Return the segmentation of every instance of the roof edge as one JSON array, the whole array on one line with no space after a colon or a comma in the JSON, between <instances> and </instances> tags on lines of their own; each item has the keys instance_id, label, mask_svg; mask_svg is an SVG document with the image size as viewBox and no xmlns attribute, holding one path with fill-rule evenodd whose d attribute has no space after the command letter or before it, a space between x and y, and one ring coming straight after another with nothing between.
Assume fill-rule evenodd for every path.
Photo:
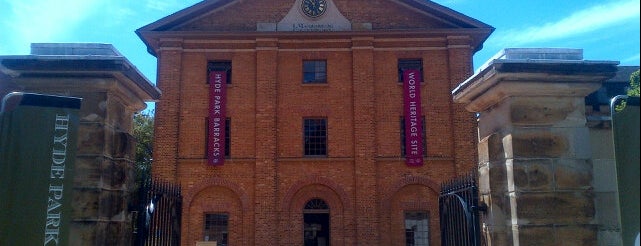
<instances>
[{"instance_id":1,"label":"roof edge","mask_svg":"<svg viewBox=\"0 0 641 246\"><path fill-rule=\"evenodd\" d=\"M495 29L494 27L476 19L464 14L443 5L441 5L432 1L420 0L400 0L406 2L412 2L420 6L427 7L425 8L436 10L436 13L440 13L443 15L436 15L440 18L449 19L449 18L457 20L461 23L466 24L473 28L486 28Z\"/></svg>"},{"instance_id":2,"label":"roof edge","mask_svg":"<svg viewBox=\"0 0 641 246\"><path fill-rule=\"evenodd\" d=\"M160 31L165 31L181 23L199 15L212 11L217 8L230 4L239 0L205 0L181 10L135 30L136 35L145 43L148 53L156 57L157 55L151 44L151 40L145 37L145 33ZM449 8L431 1L423 0L391 0L391 1L410 6L430 14L437 18L451 22L463 28L475 28L489 30L486 36L477 41L479 44L475 52L481 49L483 44L490 34L494 32L495 28L487 24Z\"/></svg>"}]
</instances>

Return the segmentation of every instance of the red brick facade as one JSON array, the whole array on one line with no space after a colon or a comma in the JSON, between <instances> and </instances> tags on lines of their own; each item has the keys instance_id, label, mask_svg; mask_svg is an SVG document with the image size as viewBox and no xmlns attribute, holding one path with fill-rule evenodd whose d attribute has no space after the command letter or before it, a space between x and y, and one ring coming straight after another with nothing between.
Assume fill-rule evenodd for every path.
<instances>
[{"instance_id":1,"label":"red brick facade","mask_svg":"<svg viewBox=\"0 0 641 246\"><path fill-rule=\"evenodd\" d=\"M489 26L428 1L329 0L354 26L364 23L367 28L340 31L306 32L257 30L257 23L278 23L299 1L254 0L250 1L205 1L139 29L138 33L158 59L158 85L163 94L156 106L156 135L153 172L154 177L181 184L184 193L181 227L182 245L192 245L203 240L204 214L223 213L228 215L228 241L230 245L303 245L303 207L313 198L323 199L329 207L330 245L405 245L404 211L424 211L429 213L429 240L432 245L439 245L438 194L440 183L476 167L476 125L474 115L452 102L450 91L472 73L472 56L493 29ZM402 85L398 80L398 59L422 59L424 82L421 89L427 146L424 167L407 167L402 156L399 120L403 113ZM227 115L231 120L231 154L222 167L206 166L206 119L208 111L207 63L219 60L232 61L231 83L227 89ZM327 156L310 158L303 155L303 120L306 116L327 118ZM325 60L327 65L327 84L302 84L302 60Z\"/></svg>"}]
</instances>

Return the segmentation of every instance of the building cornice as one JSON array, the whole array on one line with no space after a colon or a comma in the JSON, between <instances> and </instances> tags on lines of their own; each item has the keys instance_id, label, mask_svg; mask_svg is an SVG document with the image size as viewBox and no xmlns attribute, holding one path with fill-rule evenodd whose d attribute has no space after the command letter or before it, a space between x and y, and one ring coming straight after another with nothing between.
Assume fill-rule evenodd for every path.
<instances>
[{"instance_id":1,"label":"building cornice","mask_svg":"<svg viewBox=\"0 0 641 246\"><path fill-rule=\"evenodd\" d=\"M196 31L146 31L140 33L148 47L151 54L156 55L158 50L165 47L167 43L171 43L171 46L178 46L182 43L198 44L199 43L223 43L232 41L236 44L243 44L250 45L257 40L264 39L275 39L283 43L292 43L293 41L307 43L322 42L339 43L343 40L351 40L355 38L372 38L375 42L411 42L420 41L427 42L442 41L446 42L449 39L455 39L468 38L466 46L476 51L480 50L484 41L491 33L494 29L482 29L478 28L466 29L455 28L457 29L395 30L363 31L319 32L218 32Z\"/></svg>"}]
</instances>

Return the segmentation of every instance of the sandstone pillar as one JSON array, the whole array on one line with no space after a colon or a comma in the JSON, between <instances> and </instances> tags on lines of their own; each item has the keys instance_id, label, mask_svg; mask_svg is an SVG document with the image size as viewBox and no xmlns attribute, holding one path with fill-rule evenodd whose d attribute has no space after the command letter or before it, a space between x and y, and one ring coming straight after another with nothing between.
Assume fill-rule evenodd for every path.
<instances>
[{"instance_id":1,"label":"sandstone pillar","mask_svg":"<svg viewBox=\"0 0 641 246\"><path fill-rule=\"evenodd\" d=\"M157 100L161 92L152 84L124 57L110 44L32 44L32 54L24 56L10 56L0 57L0 66L3 72L11 75L15 89L27 92L78 97L82 98L75 165L73 172L73 194L70 245L131 245L133 233L133 222L132 211L136 209L133 203L135 173L134 169L135 151L135 140L133 136L133 114L145 109L145 101Z\"/></svg>"},{"instance_id":2,"label":"sandstone pillar","mask_svg":"<svg viewBox=\"0 0 641 246\"><path fill-rule=\"evenodd\" d=\"M453 91L454 102L465 103L467 110L479 113L478 129L479 133L479 176L481 199L490 207L482 223L489 245L595 245L597 241L597 231L600 223L596 218L595 197L593 186L594 173L592 166L589 133L586 125L584 97L599 88L602 81L614 76L618 62L598 61L583 61L581 50L565 49L507 49L489 62L477 73Z\"/></svg>"}]
</instances>

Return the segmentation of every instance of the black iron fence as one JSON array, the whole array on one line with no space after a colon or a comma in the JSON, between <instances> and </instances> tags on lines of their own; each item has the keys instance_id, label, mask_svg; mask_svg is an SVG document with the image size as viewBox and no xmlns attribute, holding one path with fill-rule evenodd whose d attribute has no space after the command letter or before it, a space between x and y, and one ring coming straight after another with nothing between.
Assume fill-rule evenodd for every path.
<instances>
[{"instance_id":1,"label":"black iron fence","mask_svg":"<svg viewBox=\"0 0 641 246\"><path fill-rule=\"evenodd\" d=\"M459 177L452 180L441 185L441 189L439 197L440 226L441 228L441 246L477 246L486 245L481 235L479 215L479 211L486 211L485 205L479 205L478 189L477 182L477 174L474 172L471 174Z\"/></svg>"},{"instance_id":2,"label":"black iron fence","mask_svg":"<svg viewBox=\"0 0 641 246\"><path fill-rule=\"evenodd\" d=\"M180 244L180 232L181 198L180 186L171 184L166 182L155 182L151 180L140 183L138 208L135 214L136 223L133 229L135 246L145 246L149 245L158 246L172 246Z\"/></svg>"}]
</instances>

